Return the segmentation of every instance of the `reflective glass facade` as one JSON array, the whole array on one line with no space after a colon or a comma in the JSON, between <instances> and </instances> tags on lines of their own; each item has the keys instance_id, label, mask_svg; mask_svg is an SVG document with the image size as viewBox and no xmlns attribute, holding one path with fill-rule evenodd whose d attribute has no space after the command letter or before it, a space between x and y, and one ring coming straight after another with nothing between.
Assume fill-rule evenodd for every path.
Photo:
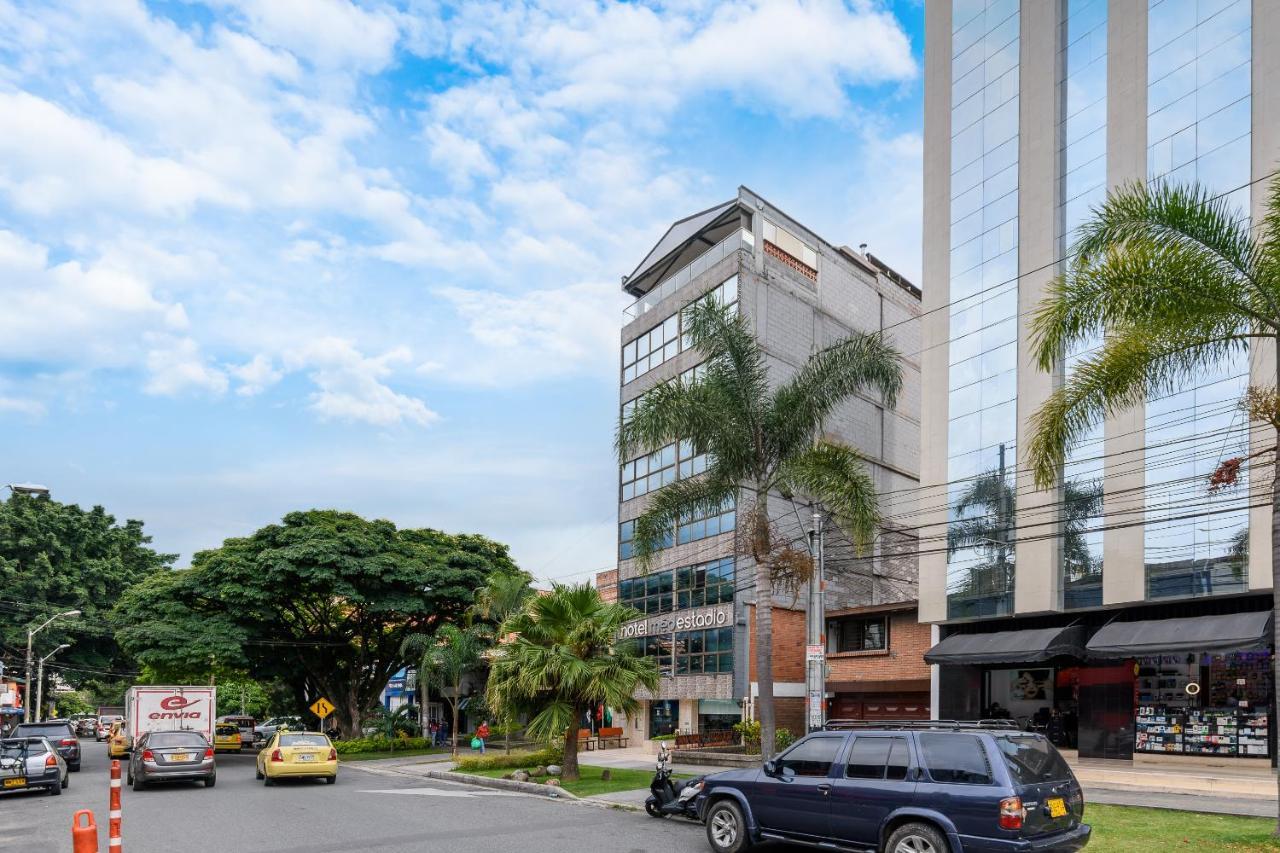
<instances>
[{"instance_id":1,"label":"reflective glass facade","mask_svg":"<svg viewBox=\"0 0 1280 853\"><path fill-rule=\"evenodd\" d=\"M1220 495L1206 495L1205 481L1221 460L1247 453L1247 423L1235 404L1248 385L1248 359L1242 354L1192 389L1148 402L1146 429L1146 508L1145 542L1146 586L1148 598L1198 596L1241 592L1247 589L1246 561L1248 525L1247 490L1242 487ZM1251 173L1251 42L1252 12L1250 0L1154 0L1148 4L1148 179L1154 181L1195 182L1232 198L1241 217L1247 216Z\"/></svg>"},{"instance_id":2,"label":"reflective glass facade","mask_svg":"<svg viewBox=\"0 0 1280 853\"><path fill-rule=\"evenodd\" d=\"M666 318L648 331L624 345L622 349L622 384L628 383L674 357L692 345L687 335L682 334L682 310ZM736 307L738 278L734 274L702 297L710 297L722 305Z\"/></svg>"},{"instance_id":3,"label":"reflective glass facade","mask_svg":"<svg viewBox=\"0 0 1280 853\"><path fill-rule=\"evenodd\" d=\"M1107 0L1067 0L1062 5L1061 33L1060 156L1061 171L1058 220L1061 230L1059 254L1065 262L1071 257L1075 232L1106 196L1107 149ZM1101 424L1074 446L1064 469L1062 559L1062 600L1065 610L1102 605L1103 540L1102 536L1103 431ZM1067 373L1101 342L1093 339L1066 354Z\"/></svg>"},{"instance_id":4,"label":"reflective glass facade","mask_svg":"<svg viewBox=\"0 0 1280 853\"><path fill-rule=\"evenodd\" d=\"M1018 0L953 0L951 124L950 313L948 461L949 501L947 590L949 619L1004 615L1012 611L1014 574L1014 478L1016 429L1019 52L1020 14Z\"/></svg>"}]
</instances>

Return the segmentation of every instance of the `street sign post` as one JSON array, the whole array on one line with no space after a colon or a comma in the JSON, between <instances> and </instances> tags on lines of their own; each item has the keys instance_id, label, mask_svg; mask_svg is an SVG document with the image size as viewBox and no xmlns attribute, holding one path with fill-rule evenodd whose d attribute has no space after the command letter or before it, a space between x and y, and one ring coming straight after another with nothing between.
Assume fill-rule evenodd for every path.
<instances>
[{"instance_id":1,"label":"street sign post","mask_svg":"<svg viewBox=\"0 0 1280 853\"><path fill-rule=\"evenodd\" d=\"M319 697L310 707L311 712L320 718L320 725L321 731L325 731L325 723L328 717L336 709L326 697Z\"/></svg>"},{"instance_id":2,"label":"street sign post","mask_svg":"<svg viewBox=\"0 0 1280 853\"><path fill-rule=\"evenodd\" d=\"M808 662L822 662L824 659L824 646L821 644L810 644L806 646L806 658Z\"/></svg>"}]
</instances>

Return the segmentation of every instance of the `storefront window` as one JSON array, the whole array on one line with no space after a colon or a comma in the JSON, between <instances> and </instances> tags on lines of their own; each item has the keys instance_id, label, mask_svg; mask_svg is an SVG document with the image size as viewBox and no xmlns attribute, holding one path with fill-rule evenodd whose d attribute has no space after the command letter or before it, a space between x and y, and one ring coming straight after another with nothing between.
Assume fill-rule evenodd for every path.
<instances>
[{"instance_id":1,"label":"storefront window","mask_svg":"<svg viewBox=\"0 0 1280 853\"><path fill-rule=\"evenodd\" d=\"M649 703L649 738L676 733L679 716L679 700L654 700Z\"/></svg>"},{"instance_id":2,"label":"storefront window","mask_svg":"<svg viewBox=\"0 0 1280 853\"><path fill-rule=\"evenodd\" d=\"M702 699L699 703L699 732L731 731L734 725L742 721L742 712L739 704L736 700Z\"/></svg>"},{"instance_id":3,"label":"storefront window","mask_svg":"<svg viewBox=\"0 0 1280 853\"><path fill-rule=\"evenodd\" d=\"M1181 654L1138 658L1135 663L1135 692L1136 710L1134 750L1138 752L1266 758L1268 754L1269 710L1272 692L1271 655L1267 651L1220 654Z\"/></svg>"}]
</instances>

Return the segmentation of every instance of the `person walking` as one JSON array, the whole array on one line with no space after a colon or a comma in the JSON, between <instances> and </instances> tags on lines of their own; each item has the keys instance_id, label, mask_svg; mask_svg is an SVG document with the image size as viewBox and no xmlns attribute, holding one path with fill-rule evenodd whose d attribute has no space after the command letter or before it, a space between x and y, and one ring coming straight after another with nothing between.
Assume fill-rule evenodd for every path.
<instances>
[{"instance_id":1,"label":"person walking","mask_svg":"<svg viewBox=\"0 0 1280 853\"><path fill-rule=\"evenodd\" d=\"M487 721L482 721L476 732L476 737L479 741L479 748L481 755L485 754L486 742L490 735L490 730Z\"/></svg>"}]
</instances>

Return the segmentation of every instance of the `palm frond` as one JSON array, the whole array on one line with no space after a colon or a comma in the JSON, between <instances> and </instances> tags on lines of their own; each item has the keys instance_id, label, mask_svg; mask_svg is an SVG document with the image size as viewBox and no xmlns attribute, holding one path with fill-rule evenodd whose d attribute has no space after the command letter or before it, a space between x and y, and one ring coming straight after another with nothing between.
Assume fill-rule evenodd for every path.
<instances>
[{"instance_id":1,"label":"palm frond","mask_svg":"<svg viewBox=\"0 0 1280 853\"><path fill-rule=\"evenodd\" d=\"M755 433L760 423L760 408L767 395L768 385L767 368L763 353L744 316L733 307L719 305L709 297L693 303L684 310L683 321L685 331L693 347L705 358L708 384L725 389L737 409L751 425L750 432Z\"/></svg>"},{"instance_id":2,"label":"palm frond","mask_svg":"<svg viewBox=\"0 0 1280 853\"><path fill-rule=\"evenodd\" d=\"M688 440L706 444L718 441L726 426L737 422L731 399L722 387L708 382L689 382L673 379L653 387L640 398L630 416L621 420L615 442L615 448L622 463L639 453L652 451L680 440Z\"/></svg>"},{"instance_id":3,"label":"palm frond","mask_svg":"<svg viewBox=\"0 0 1280 853\"><path fill-rule=\"evenodd\" d=\"M1212 369L1227 356L1247 349L1247 336L1212 338L1188 336L1176 330L1135 327L1122 330L1109 338L1101 349L1079 362L1065 384L1053 392L1032 418L1032 436L1028 453L1035 482L1042 488L1048 488L1056 482L1069 448L1109 414L1142 404L1149 398L1172 392L1204 372Z\"/></svg>"},{"instance_id":4,"label":"palm frond","mask_svg":"<svg viewBox=\"0 0 1280 853\"><path fill-rule=\"evenodd\" d=\"M734 482L719 475L717 471L718 459L704 476L692 479L679 480L665 486L650 495L646 508L635 520L633 549L642 566L647 566L654 553L672 540L680 519L687 516L715 514L724 503L736 495L737 487Z\"/></svg>"},{"instance_id":5,"label":"palm frond","mask_svg":"<svg viewBox=\"0 0 1280 853\"><path fill-rule=\"evenodd\" d=\"M867 391L878 394L886 407L893 408L902 386L901 355L878 334L854 334L813 355L790 380L782 384L773 394L766 418L766 435L779 445L779 456L785 456L795 447L809 444L815 432L821 429L822 421L842 402L860 391Z\"/></svg>"},{"instance_id":6,"label":"palm frond","mask_svg":"<svg viewBox=\"0 0 1280 853\"><path fill-rule=\"evenodd\" d=\"M861 456L848 446L824 440L808 450L791 458L781 470L780 477L788 488L823 503L841 528L846 531L860 548L866 548L874 539L880 519L875 485Z\"/></svg>"}]
</instances>

